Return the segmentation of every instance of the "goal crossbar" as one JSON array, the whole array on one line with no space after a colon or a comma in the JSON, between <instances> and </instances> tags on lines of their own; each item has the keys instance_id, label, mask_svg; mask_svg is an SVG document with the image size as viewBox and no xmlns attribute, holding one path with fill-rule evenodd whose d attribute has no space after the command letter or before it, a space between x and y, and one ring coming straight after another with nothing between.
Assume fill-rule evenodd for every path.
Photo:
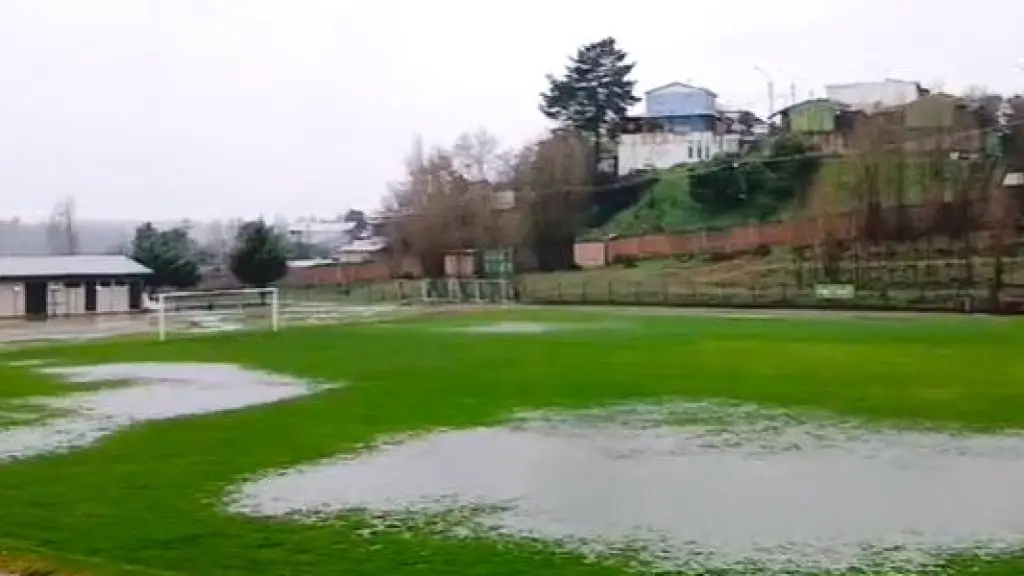
<instances>
[{"instance_id":1,"label":"goal crossbar","mask_svg":"<svg viewBox=\"0 0 1024 576\"><path fill-rule=\"evenodd\" d=\"M158 337L160 341L166 341L168 329L167 323L168 301L190 299L213 299L224 297L259 294L258 295L269 295L270 321L270 327L272 331L277 331L279 327L280 306L278 289L273 287L266 288L253 288L220 290L194 291L164 292L157 295L156 307L158 328Z\"/></svg>"}]
</instances>

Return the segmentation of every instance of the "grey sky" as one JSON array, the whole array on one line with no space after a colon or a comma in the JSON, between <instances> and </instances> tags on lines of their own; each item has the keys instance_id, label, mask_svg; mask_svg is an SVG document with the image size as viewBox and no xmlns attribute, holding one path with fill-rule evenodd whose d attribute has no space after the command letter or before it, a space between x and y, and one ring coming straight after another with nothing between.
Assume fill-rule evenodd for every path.
<instances>
[{"instance_id":1,"label":"grey sky","mask_svg":"<svg viewBox=\"0 0 1024 576\"><path fill-rule=\"evenodd\" d=\"M1006 93L1024 91L1024 72L1015 66L1024 56L1024 4L1018 0L991 0L982 11L946 0L862 0L850 3L821 0L736 0L726 3L582 0L498 2L463 0L55 0L0 0L0 216L39 217L64 195L75 195L83 217L160 218L335 213L351 206L376 208L389 180L400 176L403 157L417 133L429 143L448 143L460 132L484 126L512 145L539 134L546 124L535 108L546 72L558 72L579 44L613 34L638 62L636 74L641 90L679 79L715 89L726 103L766 109L765 82L755 64L773 75L781 102L795 81L801 98L826 83L899 77L956 90L975 83Z\"/></svg>"}]
</instances>

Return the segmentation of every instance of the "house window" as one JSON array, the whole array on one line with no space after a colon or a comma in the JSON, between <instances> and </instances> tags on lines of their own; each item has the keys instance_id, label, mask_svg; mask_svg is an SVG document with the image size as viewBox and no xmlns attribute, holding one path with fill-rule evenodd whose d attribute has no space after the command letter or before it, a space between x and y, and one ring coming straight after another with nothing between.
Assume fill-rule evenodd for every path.
<instances>
[{"instance_id":1,"label":"house window","mask_svg":"<svg viewBox=\"0 0 1024 576\"><path fill-rule=\"evenodd\" d=\"M691 144L689 145L688 146L688 157L689 159L693 159L694 153L693 145Z\"/></svg>"},{"instance_id":2,"label":"house window","mask_svg":"<svg viewBox=\"0 0 1024 576\"><path fill-rule=\"evenodd\" d=\"M709 161L712 157L710 145L711 144L706 144L705 147L705 156Z\"/></svg>"},{"instance_id":3,"label":"house window","mask_svg":"<svg viewBox=\"0 0 1024 576\"><path fill-rule=\"evenodd\" d=\"M697 146L697 159L699 160L703 160L703 149L700 143L698 143Z\"/></svg>"}]
</instances>

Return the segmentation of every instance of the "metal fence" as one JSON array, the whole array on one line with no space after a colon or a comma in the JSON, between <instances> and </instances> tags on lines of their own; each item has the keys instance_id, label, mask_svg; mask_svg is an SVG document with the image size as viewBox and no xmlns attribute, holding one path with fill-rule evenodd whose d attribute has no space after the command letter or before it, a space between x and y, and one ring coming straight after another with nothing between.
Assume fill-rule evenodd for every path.
<instances>
[{"instance_id":1,"label":"metal fence","mask_svg":"<svg viewBox=\"0 0 1024 576\"><path fill-rule=\"evenodd\" d=\"M1021 306L1006 294L1024 293L1024 286L1012 286L995 296L990 286L980 285L968 287L938 283L896 284L879 287L860 287L852 285L852 294L843 291L827 293L820 285L785 282L768 282L742 286L721 284L609 280L547 281L525 278L504 285L478 285L484 290L479 297L473 282L462 282L458 294L452 293L451 284L446 281L429 281L428 295L424 298L424 282L419 280L402 280L353 286L319 286L314 288L282 290L281 296L284 302L361 306L388 303L446 303L459 302L585 305L628 305L755 308L790 308L967 312L999 312L1014 311Z\"/></svg>"},{"instance_id":2,"label":"metal fence","mask_svg":"<svg viewBox=\"0 0 1024 576\"><path fill-rule=\"evenodd\" d=\"M849 291L825 291L821 285L800 285L785 282L754 284L747 286L704 284L686 284L653 281L635 282L610 280L573 282L522 283L517 286L518 302L538 304L582 304L719 307L844 309L967 312L987 312L1006 311L1008 307L1005 299L994 296L989 287L960 287L945 285L894 285L866 289L847 284Z\"/></svg>"}]
</instances>

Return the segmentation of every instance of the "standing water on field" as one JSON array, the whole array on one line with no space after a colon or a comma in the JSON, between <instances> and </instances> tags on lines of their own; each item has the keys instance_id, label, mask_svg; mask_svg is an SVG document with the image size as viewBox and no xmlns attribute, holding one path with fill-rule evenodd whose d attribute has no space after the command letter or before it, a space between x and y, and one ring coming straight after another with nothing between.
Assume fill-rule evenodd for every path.
<instances>
[{"instance_id":1,"label":"standing water on field","mask_svg":"<svg viewBox=\"0 0 1024 576\"><path fill-rule=\"evenodd\" d=\"M385 529L443 526L446 533L536 538L599 557L624 551L647 568L702 571L712 569L764 572L919 569L958 552L1000 554L1024 547L1024 437L969 435L877 430L816 418L808 423L786 413L739 406L682 404L665 407L525 415L506 427L452 431L396 440L351 456L284 471L244 484L229 496L230 509L255 516L304 516L311 520L344 512L370 515Z\"/></svg>"},{"instance_id":2,"label":"standing water on field","mask_svg":"<svg viewBox=\"0 0 1024 576\"><path fill-rule=\"evenodd\" d=\"M0 428L0 462L88 446L109 434L137 423L232 410L280 401L312 393L322 387L295 378L252 370L229 364L178 363L126 363L105 365L41 368L41 372L57 376L71 383L124 382L125 386L51 397L28 398L21 402L24 406L56 412L59 416L28 425Z\"/></svg>"}]
</instances>

